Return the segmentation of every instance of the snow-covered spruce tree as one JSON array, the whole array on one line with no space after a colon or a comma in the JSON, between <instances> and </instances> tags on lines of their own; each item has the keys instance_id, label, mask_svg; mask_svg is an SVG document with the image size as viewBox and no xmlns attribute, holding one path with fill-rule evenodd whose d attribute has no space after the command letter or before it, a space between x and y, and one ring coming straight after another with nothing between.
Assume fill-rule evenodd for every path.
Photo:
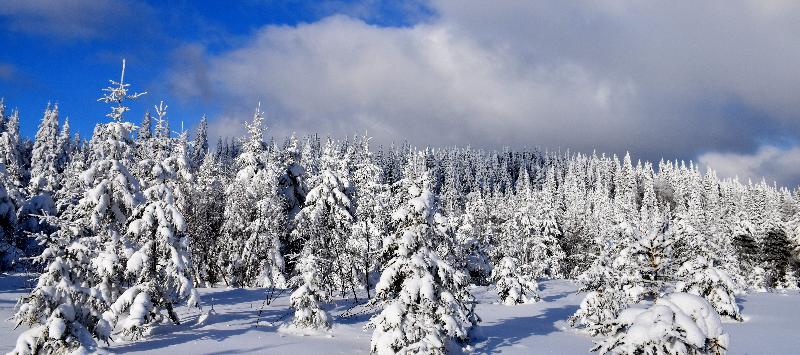
<instances>
[{"instance_id":1,"label":"snow-covered spruce tree","mask_svg":"<svg viewBox=\"0 0 800 355\"><path fill-rule=\"evenodd\" d=\"M641 297L657 298L661 295L666 281L668 280L668 274L671 264L671 248L673 240L666 224L665 226L648 231L640 235L635 242L630 245L627 251L626 255L634 261L626 266L631 267L638 268L638 272L641 276L641 285L644 289Z\"/></svg>"},{"instance_id":2,"label":"snow-covered spruce tree","mask_svg":"<svg viewBox=\"0 0 800 355\"><path fill-rule=\"evenodd\" d=\"M283 201L276 187L278 170L273 159L265 149L263 142L264 127L262 113L259 105L251 122L247 123L248 136L243 143L243 151L236 159L236 163L239 168L235 178L226 191L225 221L223 225L217 264L224 276L224 280L228 285L237 287L252 286L276 286L283 285L284 276L276 271L284 269L284 259L282 254L275 250L280 250L280 238L285 232L285 216L282 211Z\"/></svg>"},{"instance_id":3,"label":"snow-covered spruce tree","mask_svg":"<svg viewBox=\"0 0 800 355\"><path fill-rule=\"evenodd\" d=\"M61 174L62 178L60 189L55 192L54 196L56 203L56 215L61 216L67 214L69 210L77 206L84 193L84 184L81 175L86 169L86 163L82 152L75 152L71 157L63 173Z\"/></svg>"},{"instance_id":4,"label":"snow-covered spruce tree","mask_svg":"<svg viewBox=\"0 0 800 355\"><path fill-rule=\"evenodd\" d=\"M278 182L285 201L284 205L287 222L286 235L282 236L282 246L284 255L295 255L300 253L303 248L303 241L292 237L291 232L294 228L294 219L297 214L302 208L305 201L305 197L308 191L306 184L307 173L305 168L302 164L303 159L299 143L293 133L289 138L285 147L282 162L284 170L282 174L278 177ZM290 258L287 262L287 270L291 272L294 268L294 264L295 260ZM309 150L306 154L312 154Z\"/></svg>"},{"instance_id":5,"label":"snow-covered spruce tree","mask_svg":"<svg viewBox=\"0 0 800 355\"><path fill-rule=\"evenodd\" d=\"M348 250L354 251L354 261L353 266L356 270L355 275L363 285L369 299L371 286L371 277L379 268L377 257L383 237L388 230L388 187L384 182L382 169L374 162L374 158L369 149L369 137L363 137L361 143L360 150L356 151L353 161L356 165L352 178L355 186L354 192L355 206L355 222L352 227L352 233L348 243Z\"/></svg>"},{"instance_id":6,"label":"snow-covered spruce tree","mask_svg":"<svg viewBox=\"0 0 800 355\"><path fill-rule=\"evenodd\" d=\"M14 352L19 354L81 352L94 351L96 344L93 338L107 341L111 334L111 325L100 316L122 292L124 285L122 263L128 250L122 236L129 215L142 199L138 183L128 170L132 157L131 124L123 121L123 115L128 109L124 104L124 100L136 98L142 94L127 94L129 84L124 84L124 60L121 80L105 90L107 94L99 100L116 104L110 115L112 122L97 126L91 144L92 164L80 177L87 190L76 206L58 219L49 217L51 223L57 225L59 230L51 234L40 234L40 243L46 248L35 261L46 265L33 291L21 299L15 318L18 324L32 326L29 331L20 336Z\"/></svg>"},{"instance_id":7,"label":"snow-covered spruce tree","mask_svg":"<svg viewBox=\"0 0 800 355\"><path fill-rule=\"evenodd\" d=\"M330 293L338 291L343 295L349 291L355 291L354 283L359 275L353 275L351 267L355 255L347 248L353 221L353 192L346 169L345 160L340 157L332 140L327 141L321 158L320 173L309 181L310 190L306 196L305 204L300 212L295 216L294 223L295 228L292 233L293 238L304 240L304 253L315 253L324 268L331 271L323 275L322 282Z\"/></svg>"},{"instance_id":8,"label":"snow-covered spruce tree","mask_svg":"<svg viewBox=\"0 0 800 355\"><path fill-rule=\"evenodd\" d=\"M49 354L94 352L97 345L95 339L108 340L110 327L100 316L108 305L97 288L90 286L97 282L97 275L90 262L94 252L86 246L93 244L85 239L92 237L88 234L87 220L78 215L67 217L75 218L75 222L69 222L51 217L49 222L59 226L58 230L51 234L40 233L37 238L45 248L41 255L34 258L34 263L47 265L39 276L36 286L29 294L20 298L14 320L18 326L23 325L32 327L19 336L13 354Z\"/></svg>"},{"instance_id":9,"label":"snow-covered spruce tree","mask_svg":"<svg viewBox=\"0 0 800 355\"><path fill-rule=\"evenodd\" d=\"M702 257L698 257L696 260L685 263L680 269L675 278L679 280L675 287L675 292L684 292L696 295L705 298L714 308L720 316L726 316L738 321L743 321L738 306L736 303L734 292L736 288L735 284L731 278L722 270L716 267L709 261Z\"/></svg>"},{"instance_id":10,"label":"snow-covered spruce tree","mask_svg":"<svg viewBox=\"0 0 800 355\"><path fill-rule=\"evenodd\" d=\"M76 209L77 214L88 220L88 226L91 236L88 247L97 254L93 255L92 263L101 280L97 286L101 292L103 300L111 305L124 290L124 265L128 256L132 251L124 236L127 229L127 221L137 207L144 201L138 180L130 173L129 167L133 166L134 146L131 135L134 125L123 121L125 112L130 109L124 105L125 100L136 99L144 93L128 94L129 84L124 83L125 60L119 82L111 80L111 87L103 89L107 93L97 101L115 104L108 115L113 121L96 126L91 143L91 165L81 176L87 190Z\"/></svg>"},{"instance_id":11,"label":"snow-covered spruce tree","mask_svg":"<svg viewBox=\"0 0 800 355\"><path fill-rule=\"evenodd\" d=\"M31 177L27 191L28 197L18 211L17 245L29 255L40 253L33 240L26 235L33 233L43 232L47 233L52 232L51 227L36 216L56 214L55 205L53 198L53 193L58 187L59 176L56 166L58 146L58 105L51 108L49 103L36 135L31 156Z\"/></svg>"},{"instance_id":12,"label":"snow-covered spruce tree","mask_svg":"<svg viewBox=\"0 0 800 355\"><path fill-rule=\"evenodd\" d=\"M629 308L623 311L615 321L615 328L612 335L591 350L603 354L623 354L627 355L644 354L697 354L720 355L726 353L729 343L729 338L722 328L722 323L720 317L709 302L698 296L685 293L673 293L659 299L649 308Z\"/></svg>"},{"instance_id":13,"label":"snow-covered spruce tree","mask_svg":"<svg viewBox=\"0 0 800 355\"><path fill-rule=\"evenodd\" d=\"M766 280L768 288L774 288L785 282L784 277L790 267L789 263L791 256L791 246L786 233L782 226L777 226L769 229L763 241L762 250L762 266L767 272Z\"/></svg>"},{"instance_id":14,"label":"snow-covered spruce tree","mask_svg":"<svg viewBox=\"0 0 800 355\"><path fill-rule=\"evenodd\" d=\"M0 270L9 270L14 268L20 258L24 256L21 250L15 245L14 236L17 222L16 207L10 195L8 188L11 184L4 165L0 162Z\"/></svg>"},{"instance_id":15,"label":"snow-covered spruce tree","mask_svg":"<svg viewBox=\"0 0 800 355\"><path fill-rule=\"evenodd\" d=\"M304 330L328 330L331 326L331 316L319 305L329 301L329 295L326 291L324 286L320 284L322 277L323 270L318 258L309 250L304 250L302 255L299 260L296 270L298 274L292 281L297 287L290 296L290 302L291 306L294 311L294 316L289 329Z\"/></svg>"},{"instance_id":16,"label":"snow-covered spruce tree","mask_svg":"<svg viewBox=\"0 0 800 355\"><path fill-rule=\"evenodd\" d=\"M268 168L260 171L254 178L262 184L258 187L261 198L257 203L254 219L248 226L245 231L247 239L245 243L242 255L244 277L250 284L261 287L273 287L282 288L286 287L285 272L285 261L283 256L281 239L286 232L286 219L285 201L277 184L278 170L276 164L269 164Z\"/></svg>"},{"instance_id":17,"label":"snow-covered spruce tree","mask_svg":"<svg viewBox=\"0 0 800 355\"><path fill-rule=\"evenodd\" d=\"M600 250L600 255L593 262L589 269L580 275L577 280L581 286L579 291L588 291L579 308L569 319L570 325L574 327L582 327L590 334L594 336L599 334L606 335L613 330L613 322L619 314L628 304L628 299L621 278L621 273L614 267L612 258L613 246L605 243Z\"/></svg>"},{"instance_id":18,"label":"snow-covered spruce tree","mask_svg":"<svg viewBox=\"0 0 800 355\"><path fill-rule=\"evenodd\" d=\"M511 257L504 257L494 269L492 272L492 280L495 284L501 302L506 305L512 305L537 302L540 298L537 292L538 286L534 279L519 273L517 266L517 261Z\"/></svg>"},{"instance_id":19,"label":"snow-covered spruce tree","mask_svg":"<svg viewBox=\"0 0 800 355\"><path fill-rule=\"evenodd\" d=\"M71 134L69 120L65 119L58 137L58 145L55 152L55 170L61 175L67 167L71 155L73 151ZM60 181L56 186L60 188Z\"/></svg>"},{"instance_id":20,"label":"snow-covered spruce tree","mask_svg":"<svg viewBox=\"0 0 800 355\"><path fill-rule=\"evenodd\" d=\"M126 281L131 285L112 305L110 309L102 316L112 325L116 325L120 317L125 317L122 327L125 335L132 338L138 338L144 335L149 328L163 320L164 312L175 325L180 323L173 306L185 301L190 306L198 306L198 296L193 286L190 261L188 251L189 238L186 234L186 226L183 215L178 209L170 182L178 179L178 173L172 166L149 160L142 162L150 173L145 183L148 187L144 192L147 201L133 211L126 235L128 240L139 247L128 259L125 272Z\"/></svg>"},{"instance_id":21,"label":"snow-covered spruce tree","mask_svg":"<svg viewBox=\"0 0 800 355\"><path fill-rule=\"evenodd\" d=\"M582 327L592 336L609 334L614 328L614 321L622 310L627 306L626 295L621 291L611 286L601 286L595 290L587 293L575 314L571 316L568 320L573 327Z\"/></svg>"},{"instance_id":22,"label":"snow-covered spruce tree","mask_svg":"<svg viewBox=\"0 0 800 355\"><path fill-rule=\"evenodd\" d=\"M549 208L545 207L543 215L539 222L539 232L534 236L535 244L540 246L538 249L546 248L546 257L543 261L546 268L546 275L550 278L564 278L563 269L566 257L566 254L561 247L560 240L562 235L555 215L555 211Z\"/></svg>"},{"instance_id":23,"label":"snow-covered spruce tree","mask_svg":"<svg viewBox=\"0 0 800 355\"><path fill-rule=\"evenodd\" d=\"M205 116L203 116L200 121L196 130L194 139L191 145L191 154L190 159L193 169L197 169L204 161L209 148L207 126L207 120Z\"/></svg>"},{"instance_id":24,"label":"snow-covered spruce tree","mask_svg":"<svg viewBox=\"0 0 800 355\"><path fill-rule=\"evenodd\" d=\"M0 134L0 164L5 165L10 184L7 188L12 197L19 200L17 207L20 207L22 202L22 189L25 183L24 178L26 174L23 162L20 144L20 129L19 112L14 110L5 125L5 131Z\"/></svg>"},{"instance_id":25,"label":"snow-covered spruce tree","mask_svg":"<svg viewBox=\"0 0 800 355\"><path fill-rule=\"evenodd\" d=\"M383 311L372 319L368 325L374 327L370 351L381 354L410 353L443 354L450 349L455 350L467 342L470 329L478 320L473 311L474 306L468 304L471 298L467 291L468 277L445 262L433 251L436 231L433 220L436 209L436 197L430 190L423 164L416 164L417 171L407 168L403 184L410 199L394 212L392 218L397 225L396 232L385 239L383 249L385 263L373 302L384 306Z\"/></svg>"},{"instance_id":26,"label":"snow-covered spruce tree","mask_svg":"<svg viewBox=\"0 0 800 355\"><path fill-rule=\"evenodd\" d=\"M56 167L57 151L59 146L58 141L58 104L52 107L48 104L36 135L31 157L31 178L28 190L30 196L35 196L44 191L53 191L55 187L57 174Z\"/></svg>"},{"instance_id":27,"label":"snow-covered spruce tree","mask_svg":"<svg viewBox=\"0 0 800 355\"><path fill-rule=\"evenodd\" d=\"M234 180L229 183L226 190L224 216L225 220L223 225L219 243L220 247L217 259L218 267L222 273L223 279L228 286L239 287L246 286L249 280L245 280L241 270L247 266L242 263L241 254L244 246L246 231L249 225L255 218L257 201L261 198L257 194L257 190L254 178L264 167L263 116L259 105L254 114L252 121L245 123L248 132L241 155L236 158L236 165L239 169Z\"/></svg>"},{"instance_id":28,"label":"snow-covered spruce tree","mask_svg":"<svg viewBox=\"0 0 800 355\"><path fill-rule=\"evenodd\" d=\"M465 211L461 218L460 224L456 233L456 239L463 253L462 268L468 270L472 284L483 285L489 285L492 272L492 263L490 255L494 253L493 242L496 226L493 222L489 210L479 190L468 193Z\"/></svg>"},{"instance_id":29,"label":"snow-covered spruce tree","mask_svg":"<svg viewBox=\"0 0 800 355\"><path fill-rule=\"evenodd\" d=\"M219 251L218 238L224 222L225 195L224 180L218 160L214 154L207 154L197 173L196 185L189 195L187 209L185 214L188 232L191 237L190 242L190 253L195 271L195 280L198 285L209 286L222 280L217 266L215 257Z\"/></svg>"}]
</instances>

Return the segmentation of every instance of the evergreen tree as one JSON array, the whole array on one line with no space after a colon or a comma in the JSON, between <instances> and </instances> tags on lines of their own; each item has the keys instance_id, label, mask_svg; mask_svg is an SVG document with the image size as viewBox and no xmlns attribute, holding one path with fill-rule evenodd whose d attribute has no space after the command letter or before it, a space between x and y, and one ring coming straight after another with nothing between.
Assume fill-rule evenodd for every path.
<instances>
[{"instance_id":1,"label":"evergreen tree","mask_svg":"<svg viewBox=\"0 0 800 355\"><path fill-rule=\"evenodd\" d=\"M375 328L371 344L372 351L380 354L409 353L443 354L450 349L454 350L467 341L470 328L478 320L468 302L471 297L467 291L468 277L439 258L433 250L436 230L433 219L436 212L436 198L430 190L429 183L420 164L412 162L405 175L404 185L409 200L393 213L392 217L397 225L397 231L385 240L383 250L386 262L376 289L375 303L384 305L383 311L369 322Z\"/></svg>"},{"instance_id":2,"label":"evergreen tree","mask_svg":"<svg viewBox=\"0 0 800 355\"><path fill-rule=\"evenodd\" d=\"M304 253L297 267L298 275L293 283L300 285L290 296L290 303L295 312L291 327L298 329L326 330L331 327L331 317L319 304L329 301L329 295L320 283L322 279L321 272L321 266L317 263L318 259L312 253Z\"/></svg>"},{"instance_id":3,"label":"evergreen tree","mask_svg":"<svg viewBox=\"0 0 800 355\"><path fill-rule=\"evenodd\" d=\"M200 166L204 161L207 152L209 148L208 141L207 124L207 120L205 116L203 116L196 130L194 140L192 144L192 152L191 159L192 166L196 168Z\"/></svg>"},{"instance_id":4,"label":"evergreen tree","mask_svg":"<svg viewBox=\"0 0 800 355\"><path fill-rule=\"evenodd\" d=\"M7 188L12 197L18 199L18 208L21 204L21 189L25 183L24 179L26 175L22 157L19 122L19 112L14 110L5 125L5 131L0 134L0 163L5 166L11 184Z\"/></svg>"},{"instance_id":5,"label":"evergreen tree","mask_svg":"<svg viewBox=\"0 0 800 355\"><path fill-rule=\"evenodd\" d=\"M22 251L15 245L15 240L14 235L16 231L17 218L16 213L16 207L7 187L11 185L10 179L8 177L4 165L0 164L0 270L8 270L13 269L16 264L23 255Z\"/></svg>"},{"instance_id":6,"label":"evergreen tree","mask_svg":"<svg viewBox=\"0 0 800 355\"><path fill-rule=\"evenodd\" d=\"M48 104L36 135L34 142L31 158L31 179L29 187L29 195L33 196L38 195L42 190L53 191L55 180L57 174L56 167L57 151L59 146L58 141L58 107L57 103L52 109Z\"/></svg>"},{"instance_id":7,"label":"evergreen tree","mask_svg":"<svg viewBox=\"0 0 800 355\"><path fill-rule=\"evenodd\" d=\"M189 196L186 213L186 220L188 233L191 237L189 250L195 271L195 280L198 285L210 286L222 279L216 264L215 256L219 251L218 239L224 223L225 194L224 181L217 157L212 154L207 154L197 173L197 183Z\"/></svg>"},{"instance_id":8,"label":"evergreen tree","mask_svg":"<svg viewBox=\"0 0 800 355\"><path fill-rule=\"evenodd\" d=\"M736 288L735 284L731 278L723 271L713 266L711 262L702 257L686 263L681 267L676 276L679 281L676 285L675 292L684 292L696 295L704 298L711 304L720 316L726 316L739 321L743 321L736 303L734 292Z\"/></svg>"},{"instance_id":9,"label":"evergreen tree","mask_svg":"<svg viewBox=\"0 0 800 355\"><path fill-rule=\"evenodd\" d=\"M112 122L96 126L92 144L92 165L81 176L87 189L77 206L60 219L50 217L50 223L58 225L58 229L52 234L40 233L38 238L45 249L34 261L47 264L30 294L21 299L15 321L33 327L18 338L14 353L58 353L95 351L96 344L94 338L107 341L111 334L111 326L101 315L123 290L124 241L123 235L128 217L141 200L138 183L127 170L132 151L130 133L133 125L123 121L123 114L128 110L123 101L141 96L127 94L128 84L124 84L124 62L120 82L111 81L113 86L104 90L108 92L100 101L117 103L110 115Z\"/></svg>"},{"instance_id":10,"label":"evergreen tree","mask_svg":"<svg viewBox=\"0 0 800 355\"><path fill-rule=\"evenodd\" d=\"M374 161L372 154L369 149L369 137L363 137L361 148L353 159L356 165L352 178L355 186L354 192L355 208L355 222L352 227L352 232L349 242L348 249L353 251L355 255L353 266L355 274L364 276L357 276L367 292L367 297L370 298L370 290L372 286L371 275L379 269L377 255L380 250L382 238L388 231L388 187L384 182L383 171Z\"/></svg>"},{"instance_id":11,"label":"evergreen tree","mask_svg":"<svg viewBox=\"0 0 800 355\"><path fill-rule=\"evenodd\" d=\"M220 252L217 259L218 268L223 272L225 281L228 285L238 287L267 284L266 279L260 277L266 271L283 268L283 256L273 252L275 248L280 248L280 242L276 239L285 232L275 230L283 219L275 216L274 208L279 201L274 195L275 189L276 169L273 162L267 156L263 141L264 130L262 113L259 106L256 110L252 121L246 124L249 135L243 143L243 152L235 159L239 169L234 180L229 184L225 198L226 202ZM277 278L270 281L275 285L282 283L276 274L272 274Z\"/></svg>"},{"instance_id":12,"label":"evergreen tree","mask_svg":"<svg viewBox=\"0 0 800 355\"><path fill-rule=\"evenodd\" d=\"M763 255L762 263L767 273L767 287L773 288L784 282L783 278L787 273L791 256L791 245L783 228L777 227L769 230L764 240L762 255Z\"/></svg>"},{"instance_id":13,"label":"evergreen tree","mask_svg":"<svg viewBox=\"0 0 800 355\"><path fill-rule=\"evenodd\" d=\"M140 338L151 327L162 322L165 313L174 324L181 324L173 306L185 300L189 306L197 306L199 298L192 281L191 264L188 253L189 239L186 233L186 224L182 213L178 210L172 189L167 182L176 179L176 172L158 162L152 162L148 184L149 186L144 192L147 202L137 207L133 212L127 232L128 239L140 247L127 260L125 275L131 286L113 303L108 311L102 317L112 325L116 325L120 317L126 317L122 325L124 334L132 338Z\"/></svg>"},{"instance_id":14,"label":"evergreen tree","mask_svg":"<svg viewBox=\"0 0 800 355\"><path fill-rule=\"evenodd\" d=\"M303 254L312 253L316 254L323 268L332 271L323 276L322 283L328 287L329 292L339 291L343 296L346 291L354 291L354 283L360 275L354 275L350 266L357 255L347 248L349 238L352 232L353 210L352 186L350 183L344 159L339 156L332 141L328 140L321 158L320 173L309 181L311 189L308 193L302 210L295 216L293 238L303 240Z\"/></svg>"},{"instance_id":15,"label":"evergreen tree","mask_svg":"<svg viewBox=\"0 0 800 355\"><path fill-rule=\"evenodd\" d=\"M698 296L685 293L673 293L656 301L649 309L631 308L624 310L615 321L616 325L612 334L593 349L601 354L611 353L618 354L724 354L728 348L729 338L723 331L720 317L706 300Z\"/></svg>"},{"instance_id":16,"label":"evergreen tree","mask_svg":"<svg viewBox=\"0 0 800 355\"><path fill-rule=\"evenodd\" d=\"M527 276L521 275L517 269L516 260L511 257L504 257L496 268L492 271L492 280L495 282L497 291L501 302L506 305L513 305L539 301L540 297L537 293L538 286L534 280Z\"/></svg>"}]
</instances>

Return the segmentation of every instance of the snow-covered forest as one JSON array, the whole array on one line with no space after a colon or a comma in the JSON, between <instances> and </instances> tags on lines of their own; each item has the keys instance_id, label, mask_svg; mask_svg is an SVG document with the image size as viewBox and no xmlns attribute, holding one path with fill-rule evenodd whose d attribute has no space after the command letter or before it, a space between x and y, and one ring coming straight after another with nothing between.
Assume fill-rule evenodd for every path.
<instances>
[{"instance_id":1,"label":"snow-covered forest","mask_svg":"<svg viewBox=\"0 0 800 355\"><path fill-rule=\"evenodd\" d=\"M0 266L5 272L25 274L34 281L17 303L11 321L22 331L12 352L17 354L101 351L114 341L143 341L170 324L185 322L185 306L199 314L198 323L214 321L214 304L203 303L197 289L258 289L256 309L288 296L288 314L272 317L276 332L290 336L330 334L342 317L332 315L330 305L348 302L345 312L367 316L363 330L372 336L362 352L439 354L477 351L483 304L488 301L474 290L492 290L492 302L510 308L549 302L541 285L575 284L583 302L561 320L596 343L584 350L620 354L719 354L736 350L727 328L746 320L736 299L748 294L797 290L800 264L800 191L766 182L718 178L712 169L681 161L633 161L629 155L522 150L489 151L467 147L427 148L401 144L379 147L363 134L346 137L270 137L269 120L258 105L246 125L246 135L209 142L205 118L193 132L175 132L166 102L145 113L130 112L126 102L140 97L125 81L124 75L104 90L99 101L111 107L108 116L95 127L92 137L73 135L57 104L48 104L34 138L20 137L20 114L0 102Z\"/></svg>"}]
</instances>

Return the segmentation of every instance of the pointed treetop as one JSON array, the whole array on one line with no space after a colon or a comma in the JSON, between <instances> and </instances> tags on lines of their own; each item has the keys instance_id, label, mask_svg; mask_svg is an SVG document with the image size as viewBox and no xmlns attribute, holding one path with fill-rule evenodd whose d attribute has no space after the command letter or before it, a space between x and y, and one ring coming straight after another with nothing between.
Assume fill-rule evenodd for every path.
<instances>
[{"instance_id":1,"label":"pointed treetop","mask_svg":"<svg viewBox=\"0 0 800 355\"><path fill-rule=\"evenodd\" d=\"M121 122L125 111L129 111L129 107L123 105L124 100L133 100L147 93L147 92L128 94L128 88L130 84L124 84L125 66L125 59L122 60L122 70L120 80L119 82L113 80L109 80L111 86L110 86L101 90L105 92L102 97L97 100L108 103L115 103L117 107L111 106L112 111L105 116L112 118L115 122Z\"/></svg>"}]
</instances>

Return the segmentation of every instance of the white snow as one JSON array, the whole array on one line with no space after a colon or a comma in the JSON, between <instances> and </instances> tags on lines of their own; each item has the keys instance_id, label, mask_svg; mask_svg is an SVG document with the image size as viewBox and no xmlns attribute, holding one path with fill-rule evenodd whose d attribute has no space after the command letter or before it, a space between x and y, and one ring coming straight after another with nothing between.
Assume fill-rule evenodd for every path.
<instances>
[{"instance_id":1,"label":"white snow","mask_svg":"<svg viewBox=\"0 0 800 355\"><path fill-rule=\"evenodd\" d=\"M116 353L153 354L275 353L290 354L368 354L371 332L362 329L373 312L362 313L367 307L359 306L346 313L356 316L345 317L346 312L352 305L351 300L337 300L326 308L333 318L333 329L318 335L295 335L279 332L278 327L292 321L288 298L290 292L285 292L259 315L266 289L206 289L199 289L204 310L184 307L178 309L182 325L158 325L147 338L134 342L117 339L108 346L100 344L103 351ZM477 354L588 354L593 345L591 337L568 326L566 319L576 311L585 294L576 292L577 287L571 281L549 280L540 283L542 302L508 307L497 302L497 294L493 287L473 287L471 291L478 301L477 312L483 320L473 335L473 352ZM784 293L751 293L738 299L745 322L723 322L722 327L730 337L730 354L794 354L800 346L796 323L800 316L800 294L796 290ZM11 318L17 298L27 293L25 277L19 274L0 276L0 322L0 352L4 353L13 350L19 335L27 330L23 327L15 329L13 323L5 320ZM211 304L215 308L210 317L201 317L210 310Z\"/></svg>"}]
</instances>

